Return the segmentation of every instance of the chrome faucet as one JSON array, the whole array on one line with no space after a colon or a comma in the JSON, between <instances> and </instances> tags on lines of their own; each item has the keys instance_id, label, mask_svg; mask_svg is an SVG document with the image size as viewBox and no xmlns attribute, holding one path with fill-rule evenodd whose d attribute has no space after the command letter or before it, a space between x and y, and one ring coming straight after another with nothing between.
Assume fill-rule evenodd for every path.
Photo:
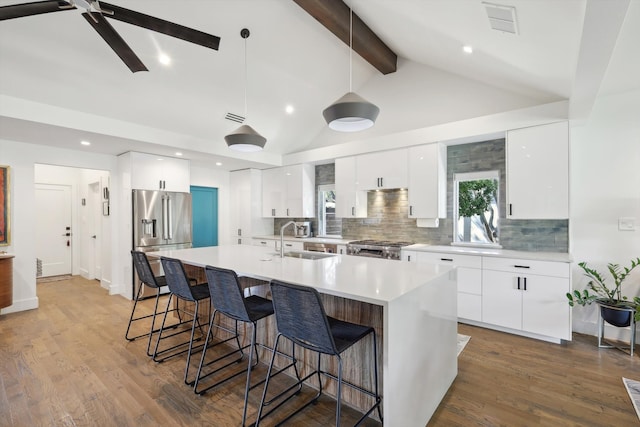
<instances>
[{"instance_id":1,"label":"chrome faucet","mask_svg":"<svg viewBox=\"0 0 640 427\"><path fill-rule=\"evenodd\" d=\"M295 221L289 221L281 227L280 232L280 257L284 259L284 246L283 242L284 238L284 231L287 226L296 224Z\"/></svg>"}]
</instances>

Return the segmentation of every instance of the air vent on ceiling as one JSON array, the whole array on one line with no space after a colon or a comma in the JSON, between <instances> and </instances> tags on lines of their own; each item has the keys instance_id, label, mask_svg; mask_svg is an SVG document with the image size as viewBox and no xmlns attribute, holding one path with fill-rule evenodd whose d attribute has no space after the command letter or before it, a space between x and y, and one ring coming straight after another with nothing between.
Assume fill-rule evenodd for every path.
<instances>
[{"instance_id":1,"label":"air vent on ceiling","mask_svg":"<svg viewBox=\"0 0 640 427\"><path fill-rule=\"evenodd\" d=\"M515 7L483 2L487 12L491 28L498 31L514 34L518 35L518 28L516 16L516 11Z\"/></svg>"},{"instance_id":2,"label":"air vent on ceiling","mask_svg":"<svg viewBox=\"0 0 640 427\"><path fill-rule=\"evenodd\" d=\"M225 119L239 123L243 123L245 121L245 117L233 113L227 112Z\"/></svg>"}]
</instances>

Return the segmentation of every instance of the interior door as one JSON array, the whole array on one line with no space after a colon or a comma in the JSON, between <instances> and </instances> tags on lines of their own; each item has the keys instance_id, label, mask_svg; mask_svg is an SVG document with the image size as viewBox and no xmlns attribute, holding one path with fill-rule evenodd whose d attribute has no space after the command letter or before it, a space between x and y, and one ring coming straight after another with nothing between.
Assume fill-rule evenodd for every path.
<instances>
[{"instance_id":1,"label":"interior door","mask_svg":"<svg viewBox=\"0 0 640 427\"><path fill-rule=\"evenodd\" d=\"M193 238L192 242L193 247L218 246L218 189L214 188L197 186L191 186L190 189L192 197L192 216Z\"/></svg>"},{"instance_id":2,"label":"interior door","mask_svg":"<svg viewBox=\"0 0 640 427\"><path fill-rule=\"evenodd\" d=\"M41 261L42 277L71 274L72 270L71 224L72 219L71 210L71 187L66 185L36 184L35 189L35 206L37 218L35 222L36 234L36 258Z\"/></svg>"}]
</instances>

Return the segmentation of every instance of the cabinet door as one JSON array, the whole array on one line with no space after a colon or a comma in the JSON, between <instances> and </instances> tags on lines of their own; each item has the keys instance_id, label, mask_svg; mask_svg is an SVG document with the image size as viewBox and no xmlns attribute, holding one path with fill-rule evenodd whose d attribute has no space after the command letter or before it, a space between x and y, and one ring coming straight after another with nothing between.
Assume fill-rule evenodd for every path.
<instances>
[{"instance_id":1,"label":"cabinet door","mask_svg":"<svg viewBox=\"0 0 640 427\"><path fill-rule=\"evenodd\" d=\"M348 157L346 158L338 158L335 162L335 178L336 200L336 208L335 206L336 217L343 218L361 218L367 216L367 197L366 192L357 190L356 157Z\"/></svg>"},{"instance_id":2,"label":"cabinet door","mask_svg":"<svg viewBox=\"0 0 640 427\"><path fill-rule=\"evenodd\" d=\"M517 274L488 270L484 270L482 278L482 321L486 323L520 330L522 327L522 291L517 288Z\"/></svg>"},{"instance_id":3,"label":"cabinet door","mask_svg":"<svg viewBox=\"0 0 640 427\"><path fill-rule=\"evenodd\" d=\"M569 164L568 153L569 145L568 124L566 121L557 123L514 130L507 132L507 217L515 219L561 219L568 218L568 184L569 180L568 171Z\"/></svg>"},{"instance_id":4,"label":"cabinet door","mask_svg":"<svg viewBox=\"0 0 640 427\"><path fill-rule=\"evenodd\" d=\"M162 165L163 157L140 153L131 153L131 181L132 189L158 190L162 189L161 185L162 175Z\"/></svg>"},{"instance_id":5,"label":"cabinet door","mask_svg":"<svg viewBox=\"0 0 640 427\"><path fill-rule=\"evenodd\" d=\"M347 251L346 250L346 245L337 245L337 254L344 255L346 255Z\"/></svg>"},{"instance_id":6,"label":"cabinet door","mask_svg":"<svg viewBox=\"0 0 640 427\"><path fill-rule=\"evenodd\" d=\"M285 181L284 181L282 168L275 168L264 170L262 176L262 196L263 202L262 211L263 217L280 217L284 216Z\"/></svg>"},{"instance_id":7,"label":"cabinet door","mask_svg":"<svg viewBox=\"0 0 640 427\"><path fill-rule=\"evenodd\" d=\"M167 157L160 162L161 170L161 176L163 183L163 190L167 191L184 192L190 192L190 166L188 160Z\"/></svg>"},{"instance_id":8,"label":"cabinet door","mask_svg":"<svg viewBox=\"0 0 640 427\"><path fill-rule=\"evenodd\" d=\"M408 188L409 218L446 218L446 146L435 143L416 147L412 147L408 149L409 179Z\"/></svg>"},{"instance_id":9,"label":"cabinet door","mask_svg":"<svg viewBox=\"0 0 640 427\"><path fill-rule=\"evenodd\" d=\"M282 167L283 179L286 188L285 197L284 210L279 216L287 217L306 218L315 216L314 204L315 198L315 169L313 165L303 164Z\"/></svg>"},{"instance_id":10,"label":"cabinet door","mask_svg":"<svg viewBox=\"0 0 640 427\"><path fill-rule=\"evenodd\" d=\"M570 279L545 276L530 275L524 277L526 281L526 288L522 292L523 304L522 329L529 332L567 340L571 340L571 318L570 308L566 301L565 293L570 292Z\"/></svg>"},{"instance_id":11,"label":"cabinet door","mask_svg":"<svg viewBox=\"0 0 640 427\"><path fill-rule=\"evenodd\" d=\"M408 184L407 149L389 151L372 153L357 156L356 171L357 169L357 190L363 190L406 188Z\"/></svg>"}]
</instances>

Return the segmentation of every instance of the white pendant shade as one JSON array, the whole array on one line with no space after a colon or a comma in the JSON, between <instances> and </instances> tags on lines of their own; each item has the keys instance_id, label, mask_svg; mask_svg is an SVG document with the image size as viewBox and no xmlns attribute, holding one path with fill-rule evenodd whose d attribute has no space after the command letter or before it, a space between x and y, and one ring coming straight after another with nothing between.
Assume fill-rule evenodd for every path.
<instances>
[{"instance_id":1,"label":"white pendant shade","mask_svg":"<svg viewBox=\"0 0 640 427\"><path fill-rule=\"evenodd\" d=\"M323 111L323 115L330 128L337 131L346 132L352 132L364 130L372 127L379 113L379 108L375 105L367 101L358 95L352 92L348 92Z\"/></svg>"},{"instance_id":2,"label":"white pendant shade","mask_svg":"<svg viewBox=\"0 0 640 427\"><path fill-rule=\"evenodd\" d=\"M236 151L245 152L254 152L262 150L266 142L266 139L258 133L249 125L242 125L233 132L224 137L229 148Z\"/></svg>"}]
</instances>

